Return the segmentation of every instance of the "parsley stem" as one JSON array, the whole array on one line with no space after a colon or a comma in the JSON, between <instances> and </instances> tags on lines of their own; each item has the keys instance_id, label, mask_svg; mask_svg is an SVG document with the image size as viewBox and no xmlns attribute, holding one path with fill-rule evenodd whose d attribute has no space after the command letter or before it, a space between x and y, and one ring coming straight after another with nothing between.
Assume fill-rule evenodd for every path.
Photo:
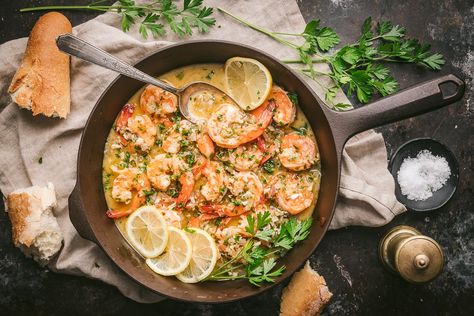
<instances>
[{"instance_id":1,"label":"parsley stem","mask_svg":"<svg viewBox=\"0 0 474 316\"><path fill-rule=\"evenodd\" d=\"M89 10L102 11L106 12L107 11L109 6L97 6L83 5L81 6L45 6L37 7L23 8L18 11L23 12L43 11L47 10Z\"/></svg>"},{"instance_id":2,"label":"parsley stem","mask_svg":"<svg viewBox=\"0 0 474 316\"><path fill-rule=\"evenodd\" d=\"M285 60L283 60L281 61L287 64L300 64L305 63L300 59L289 59ZM316 58L312 59L312 62L315 63L324 63L328 61L328 59L326 58L324 58L320 57L322 58Z\"/></svg>"},{"instance_id":3,"label":"parsley stem","mask_svg":"<svg viewBox=\"0 0 474 316\"><path fill-rule=\"evenodd\" d=\"M272 32L273 34L282 35L292 36L299 37L303 37L303 34L299 33L294 33L278 32Z\"/></svg>"},{"instance_id":4,"label":"parsley stem","mask_svg":"<svg viewBox=\"0 0 474 316\"><path fill-rule=\"evenodd\" d=\"M220 7L216 8L223 13L229 16L247 26L274 39L281 43L290 47L291 48L297 49L298 46L276 35L276 33L270 31L246 21L241 18L236 16L231 13Z\"/></svg>"}]
</instances>

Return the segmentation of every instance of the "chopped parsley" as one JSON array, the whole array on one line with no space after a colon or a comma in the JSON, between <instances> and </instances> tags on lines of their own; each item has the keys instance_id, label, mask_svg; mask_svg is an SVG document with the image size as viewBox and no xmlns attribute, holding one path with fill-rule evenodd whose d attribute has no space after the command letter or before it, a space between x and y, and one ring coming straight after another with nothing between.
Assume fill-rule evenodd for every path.
<instances>
[{"instance_id":1,"label":"chopped parsley","mask_svg":"<svg viewBox=\"0 0 474 316\"><path fill-rule=\"evenodd\" d=\"M276 166L275 162L273 158L268 159L263 165L263 170L269 174L273 174L273 173L275 170Z\"/></svg>"},{"instance_id":2,"label":"chopped parsley","mask_svg":"<svg viewBox=\"0 0 474 316\"><path fill-rule=\"evenodd\" d=\"M206 76L205 78L209 80L211 80L215 73L212 69Z\"/></svg>"},{"instance_id":3,"label":"chopped parsley","mask_svg":"<svg viewBox=\"0 0 474 316\"><path fill-rule=\"evenodd\" d=\"M104 191L109 191L111 188L110 180L111 176L111 173L103 172L103 179Z\"/></svg>"},{"instance_id":4,"label":"chopped parsley","mask_svg":"<svg viewBox=\"0 0 474 316\"><path fill-rule=\"evenodd\" d=\"M181 70L183 71L178 71L180 72L176 73L175 77L180 80L182 80L184 77L184 70Z\"/></svg>"},{"instance_id":5,"label":"chopped parsley","mask_svg":"<svg viewBox=\"0 0 474 316\"><path fill-rule=\"evenodd\" d=\"M297 134L303 136L307 135L308 129L308 125L306 122L303 126L299 127L297 127L291 126L291 129Z\"/></svg>"}]
</instances>

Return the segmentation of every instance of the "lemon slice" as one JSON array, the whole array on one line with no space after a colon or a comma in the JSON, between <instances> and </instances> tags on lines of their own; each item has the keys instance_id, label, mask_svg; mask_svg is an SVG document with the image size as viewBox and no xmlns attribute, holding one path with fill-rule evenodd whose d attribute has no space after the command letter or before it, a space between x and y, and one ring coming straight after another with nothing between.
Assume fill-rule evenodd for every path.
<instances>
[{"instance_id":1,"label":"lemon slice","mask_svg":"<svg viewBox=\"0 0 474 316\"><path fill-rule=\"evenodd\" d=\"M179 280L185 283L196 283L204 279L212 273L217 261L218 251L214 239L204 230L192 228L187 234L191 241L192 247L192 255L190 263L184 271L176 275Z\"/></svg>"},{"instance_id":2,"label":"lemon slice","mask_svg":"<svg viewBox=\"0 0 474 316\"><path fill-rule=\"evenodd\" d=\"M159 256L155 258L150 258L146 259L146 263L152 270L158 274L166 276L176 275L186 269L190 262L192 254L192 245L190 240L184 231L171 226L168 227L169 236L167 245L164 252Z\"/></svg>"},{"instance_id":3,"label":"lemon slice","mask_svg":"<svg viewBox=\"0 0 474 316\"><path fill-rule=\"evenodd\" d=\"M160 211L155 206L144 206L139 208L130 215L126 223L126 233L131 244L137 251L147 258L151 258L156 257L164 251L168 241L168 227Z\"/></svg>"},{"instance_id":4,"label":"lemon slice","mask_svg":"<svg viewBox=\"0 0 474 316\"><path fill-rule=\"evenodd\" d=\"M225 64L225 83L228 94L234 99L243 110L253 110L262 104L270 94L272 83L272 78L268 69L261 63L254 59L239 57L234 57L227 60Z\"/></svg>"}]
</instances>

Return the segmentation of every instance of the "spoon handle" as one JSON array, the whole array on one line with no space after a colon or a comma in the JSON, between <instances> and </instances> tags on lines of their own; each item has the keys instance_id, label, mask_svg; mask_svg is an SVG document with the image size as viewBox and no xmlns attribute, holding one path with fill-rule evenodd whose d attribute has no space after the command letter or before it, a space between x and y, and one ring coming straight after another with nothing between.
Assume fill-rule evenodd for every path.
<instances>
[{"instance_id":1,"label":"spoon handle","mask_svg":"<svg viewBox=\"0 0 474 316\"><path fill-rule=\"evenodd\" d=\"M148 75L121 60L98 48L86 42L81 39L70 34L65 34L57 37L56 42L58 49L68 54L119 73L128 77L147 83L157 86L165 90L178 95L178 89Z\"/></svg>"}]
</instances>

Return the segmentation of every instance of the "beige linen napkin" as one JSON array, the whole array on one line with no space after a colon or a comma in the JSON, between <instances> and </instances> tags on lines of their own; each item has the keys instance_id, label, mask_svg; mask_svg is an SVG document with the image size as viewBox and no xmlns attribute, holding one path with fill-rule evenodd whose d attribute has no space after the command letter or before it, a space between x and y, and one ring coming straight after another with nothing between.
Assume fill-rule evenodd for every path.
<instances>
[{"instance_id":1,"label":"beige linen napkin","mask_svg":"<svg viewBox=\"0 0 474 316\"><path fill-rule=\"evenodd\" d=\"M97 245L80 237L70 221L68 214L67 199L76 181L76 159L80 137L88 115L102 92L117 75L112 72L72 57L71 65L71 90L72 104L70 116L65 120L47 118L39 116L33 117L29 111L21 110L11 102L7 94L7 89L13 75L19 65L26 46L27 38L22 38L0 45L0 103L3 109L0 115L0 190L6 195L15 189L32 185L44 185L48 181L53 182L57 190L58 206L55 212L64 235L64 245L57 258L48 265L50 269L57 272L95 278L116 286L125 296L140 302L156 302L163 298L135 283L116 267ZM394 182L387 169L387 158L383 137L372 130L354 137L347 145L343 157L340 197L331 229L352 225L377 226L387 223L396 215L404 211L404 207L396 201L394 194ZM83 39L130 63L134 63L157 50L173 42L183 40L170 33L160 40L142 40L134 27L127 34L120 31L120 18L113 14L107 13L74 28L73 33ZM207 0L206 6L222 6L236 14L270 29L282 31L301 31L305 24L295 1L278 0L244 1L231 1ZM225 39L243 43L262 49L280 58L295 58L294 52L272 40L216 12L217 24L207 35L196 34L193 38ZM341 92L338 101L349 102Z\"/></svg>"}]
</instances>

